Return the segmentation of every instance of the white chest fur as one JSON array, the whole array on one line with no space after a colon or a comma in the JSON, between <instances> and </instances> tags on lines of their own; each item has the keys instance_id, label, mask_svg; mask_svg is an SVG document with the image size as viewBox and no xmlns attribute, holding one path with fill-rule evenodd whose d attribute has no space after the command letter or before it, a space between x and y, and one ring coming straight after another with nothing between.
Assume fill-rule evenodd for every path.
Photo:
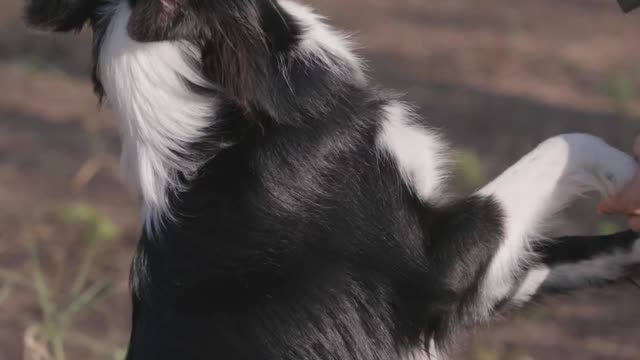
<instances>
[{"instance_id":1,"label":"white chest fur","mask_svg":"<svg viewBox=\"0 0 640 360\"><path fill-rule=\"evenodd\" d=\"M129 180L138 187L144 202L146 222L153 221L168 210L167 194L180 188L179 175L188 176L196 171L202 160L188 154L187 146L197 140L211 121L215 110L215 99L199 95L188 88L186 80L201 86L208 86L193 66L195 54L187 44L176 42L138 43L127 35L127 25L131 11L126 0L115 7L113 17L103 41L98 62L100 78L109 102L119 116L123 144L122 163Z\"/></svg>"}]
</instances>

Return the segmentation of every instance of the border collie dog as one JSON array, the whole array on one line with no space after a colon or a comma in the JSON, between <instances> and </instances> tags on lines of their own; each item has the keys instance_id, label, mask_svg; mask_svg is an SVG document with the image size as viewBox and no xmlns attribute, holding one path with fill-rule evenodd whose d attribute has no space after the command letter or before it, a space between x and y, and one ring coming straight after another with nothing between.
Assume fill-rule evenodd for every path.
<instances>
[{"instance_id":1,"label":"border collie dog","mask_svg":"<svg viewBox=\"0 0 640 360\"><path fill-rule=\"evenodd\" d=\"M39 29L67 32L90 24L94 34L94 79L97 96L106 98L120 117L124 169L142 196L144 227L132 266L133 324L127 359L320 360L375 360L442 359L461 333L504 309L523 304L535 295L624 279L640 261L640 243L635 233L627 232L605 237L545 238L549 220L577 196L594 190L606 197L619 191L635 174L636 161L597 138L581 134L560 135L542 143L495 180L465 199L452 200L444 188L448 150L441 137L400 98L371 85L361 62L343 38L308 7L289 0L29 0L26 6L26 21Z\"/></svg>"}]
</instances>

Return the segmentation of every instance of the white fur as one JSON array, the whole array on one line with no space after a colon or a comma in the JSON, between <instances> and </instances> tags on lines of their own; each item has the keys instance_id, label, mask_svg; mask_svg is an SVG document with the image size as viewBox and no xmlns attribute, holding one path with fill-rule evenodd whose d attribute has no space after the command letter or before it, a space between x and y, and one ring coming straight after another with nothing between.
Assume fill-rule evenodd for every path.
<instances>
[{"instance_id":1,"label":"white fur","mask_svg":"<svg viewBox=\"0 0 640 360\"><path fill-rule=\"evenodd\" d=\"M566 206L571 200L588 191L598 191L605 195L611 195L622 189L624 185L630 181L638 166L631 157L611 147L601 140L592 136L579 134L572 134L551 138L543 143L478 193L487 196L492 196L498 200L503 209L505 218L504 241L494 257L486 275L481 293L481 300L487 315L494 304L504 298L514 286L514 279L520 275L522 265L530 258L529 249L532 239L540 238L544 222Z\"/></svg>"},{"instance_id":2,"label":"white fur","mask_svg":"<svg viewBox=\"0 0 640 360\"><path fill-rule=\"evenodd\" d=\"M188 89L182 78L204 87L210 86L192 67L189 57L196 57L194 50L185 43L170 42L139 43L129 37L126 29L131 10L126 0L115 6L113 18L105 35L98 63L100 77L109 102L119 116L123 143L122 163L128 177L139 188L144 202L146 224L153 226L164 216L170 216L167 201L167 194L172 191L179 191L182 186L177 178L180 173L188 177L198 169L203 159L181 157L175 154L186 154L185 146L199 139L205 127L209 125L215 104L211 98L198 95Z\"/></svg>"},{"instance_id":3,"label":"white fur","mask_svg":"<svg viewBox=\"0 0 640 360\"><path fill-rule=\"evenodd\" d=\"M345 36L323 22L324 18L317 14L309 7L290 0L278 0L279 3L285 11L294 17L302 27L303 32L300 43L298 46L299 59L303 61L317 61L331 71L339 76L354 79L357 83L366 84L366 77L362 68L362 62L351 50L352 46Z\"/></svg>"},{"instance_id":4,"label":"white fur","mask_svg":"<svg viewBox=\"0 0 640 360\"><path fill-rule=\"evenodd\" d=\"M520 285L517 291L513 296L512 300L515 304L524 303L530 300L532 296L534 296L550 274L551 270L547 266L542 266L528 272L524 280Z\"/></svg>"},{"instance_id":5,"label":"white fur","mask_svg":"<svg viewBox=\"0 0 640 360\"><path fill-rule=\"evenodd\" d=\"M157 226L162 218L171 217L167 195L173 191L180 191L183 185L178 181L178 173L188 177L196 171L205 159L191 158L176 155L187 155L186 146L200 138L215 112L215 100L192 92L184 85L183 78L200 86L212 88L192 65L198 57L195 48L183 42L165 42L139 43L129 38L126 28L131 11L127 1L120 1L113 7L114 15L104 38L98 62L99 74L110 104L120 117L123 143L122 162L125 173L130 181L138 188L142 196L145 222L150 227ZM288 0L281 0L281 4L303 27L303 34L298 51L302 60L317 61L338 75L352 78L358 82L366 82L359 60L350 50L348 42L339 34L321 21L320 17L307 7Z\"/></svg>"},{"instance_id":6,"label":"white fur","mask_svg":"<svg viewBox=\"0 0 640 360\"><path fill-rule=\"evenodd\" d=\"M421 349L414 349L410 351L405 355L401 357L401 360L445 360L445 357L438 351L434 341L430 340L429 350Z\"/></svg>"},{"instance_id":7,"label":"white fur","mask_svg":"<svg viewBox=\"0 0 640 360\"><path fill-rule=\"evenodd\" d=\"M382 130L379 135L378 144L392 155L397 163L401 173L406 182L422 200L429 201L437 200L443 193L441 187L446 177L446 147L437 133L415 122L415 116L402 102L393 102L384 108Z\"/></svg>"},{"instance_id":8,"label":"white fur","mask_svg":"<svg viewBox=\"0 0 640 360\"><path fill-rule=\"evenodd\" d=\"M168 194L183 189L178 175L192 176L206 159L184 157L189 150L187 146L199 139L215 114L215 101L188 89L183 79L204 87L213 88L192 66L198 56L194 48L183 42L138 43L128 36L126 28L131 12L127 1L122 1L114 8L114 17L104 38L98 63L100 77L109 101L120 117L123 142L122 161L128 175L140 190L144 203L146 225L153 230L162 217L170 217ZM494 196L504 211L505 219L504 240L489 266L481 292L481 304L487 315L494 304L509 294L529 257L530 240L539 237L543 224L575 197L586 191L597 190L605 194L613 194L631 179L637 166L630 157L610 147L599 139L584 135L565 135L548 140L479 192L480 196ZM445 146L438 134L415 121L415 115L402 102L393 102L385 107L378 145L393 157L404 180L423 201L437 201L441 195L443 181L446 176ZM358 58L350 51L348 42L326 24L310 8L288 0L280 0L280 5L304 26L298 53L303 61L317 61L336 74L364 83L366 79ZM564 278L557 281L570 282L572 273L615 271L608 265L623 262L615 254L605 260L599 259L572 265L560 272ZM529 273L516 293L516 300L527 301L544 282L555 279L548 268L540 268ZM408 360L438 358L436 346L431 346L435 353L430 357L423 351L408 355ZM640 247L633 253L640 258Z\"/></svg>"}]
</instances>

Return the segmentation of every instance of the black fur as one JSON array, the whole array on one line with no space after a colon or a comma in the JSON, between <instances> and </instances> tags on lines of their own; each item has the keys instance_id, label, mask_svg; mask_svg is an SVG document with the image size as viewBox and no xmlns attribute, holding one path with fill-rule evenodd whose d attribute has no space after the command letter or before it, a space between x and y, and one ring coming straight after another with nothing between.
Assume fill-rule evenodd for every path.
<instances>
[{"instance_id":1,"label":"black fur","mask_svg":"<svg viewBox=\"0 0 640 360\"><path fill-rule=\"evenodd\" d=\"M187 40L201 48L201 71L218 89L202 89L191 83L192 89L217 99L219 107L209 133L198 143L190 144L189 155L210 159L182 192L170 194L175 221L167 221L157 234L142 233L132 268L134 315L128 359L321 360L396 360L417 348L427 348L432 339L444 350L456 334L476 321L475 307L483 277L504 236L502 207L492 198L473 197L443 207L421 201L401 178L396 162L376 145L384 106L396 100L393 96L348 76L349 66L336 57L333 72L316 59L299 59L293 55L304 29L273 0L129 0L133 10L128 30L131 37L139 41ZM90 19L95 33L95 57L98 53L109 15L98 11L97 1L32 1L27 10L30 23L62 31L77 29ZM94 70L97 94L103 95L99 77Z\"/></svg>"},{"instance_id":2,"label":"black fur","mask_svg":"<svg viewBox=\"0 0 640 360\"><path fill-rule=\"evenodd\" d=\"M559 238L552 242L544 242L537 245L536 252L540 254L540 262L551 266L571 263L588 260L614 253L621 252L629 252L638 238L638 234L632 231L626 231L620 233L603 236L572 236Z\"/></svg>"},{"instance_id":3,"label":"black fur","mask_svg":"<svg viewBox=\"0 0 640 360\"><path fill-rule=\"evenodd\" d=\"M46 1L28 0L25 10L25 18L27 22L34 26L47 30L64 32L69 31L79 31L90 19L93 15L99 0L50 0Z\"/></svg>"}]
</instances>

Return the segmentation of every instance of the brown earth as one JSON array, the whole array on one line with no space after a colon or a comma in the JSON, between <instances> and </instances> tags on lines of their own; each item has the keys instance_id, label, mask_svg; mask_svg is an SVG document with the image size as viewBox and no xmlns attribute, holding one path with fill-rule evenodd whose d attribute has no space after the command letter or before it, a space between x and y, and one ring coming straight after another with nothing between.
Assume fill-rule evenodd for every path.
<instances>
[{"instance_id":1,"label":"brown earth","mask_svg":"<svg viewBox=\"0 0 640 360\"><path fill-rule=\"evenodd\" d=\"M640 14L621 15L614 0L446 0L314 0L313 5L332 18L332 23L354 34L370 66L372 76L385 85L408 93L406 97L420 106L421 112L446 134L455 146L478 154L488 177L495 175L537 143L556 133L582 131L598 134L617 146L627 148L640 127L640 41ZM84 228L61 220L52 214L73 204L87 204L118 226L118 240L102 244L89 274L90 284L107 278L113 282L104 296L86 309L72 323L67 342L67 359L113 358L125 343L128 329L128 265L139 228L135 197L129 194L111 165L119 147L113 119L108 110L99 111L88 80L89 35L51 37L25 30L19 19L20 0L3 0L0 9L0 360L21 359L26 343L33 348L28 327L41 321L45 313L33 290L33 256L29 244L37 242L43 271L52 290L51 299L62 303L67 298L70 278L76 273L83 254ZM477 335L464 342L456 359L492 360L531 359L640 359L640 290L628 284L549 299L477 331ZM592 210L592 203L586 202L572 211L567 232L592 232L599 220ZM107 165L90 175L97 155ZM9 274L15 286L6 291Z\"/></svg>"}]
</instances>

